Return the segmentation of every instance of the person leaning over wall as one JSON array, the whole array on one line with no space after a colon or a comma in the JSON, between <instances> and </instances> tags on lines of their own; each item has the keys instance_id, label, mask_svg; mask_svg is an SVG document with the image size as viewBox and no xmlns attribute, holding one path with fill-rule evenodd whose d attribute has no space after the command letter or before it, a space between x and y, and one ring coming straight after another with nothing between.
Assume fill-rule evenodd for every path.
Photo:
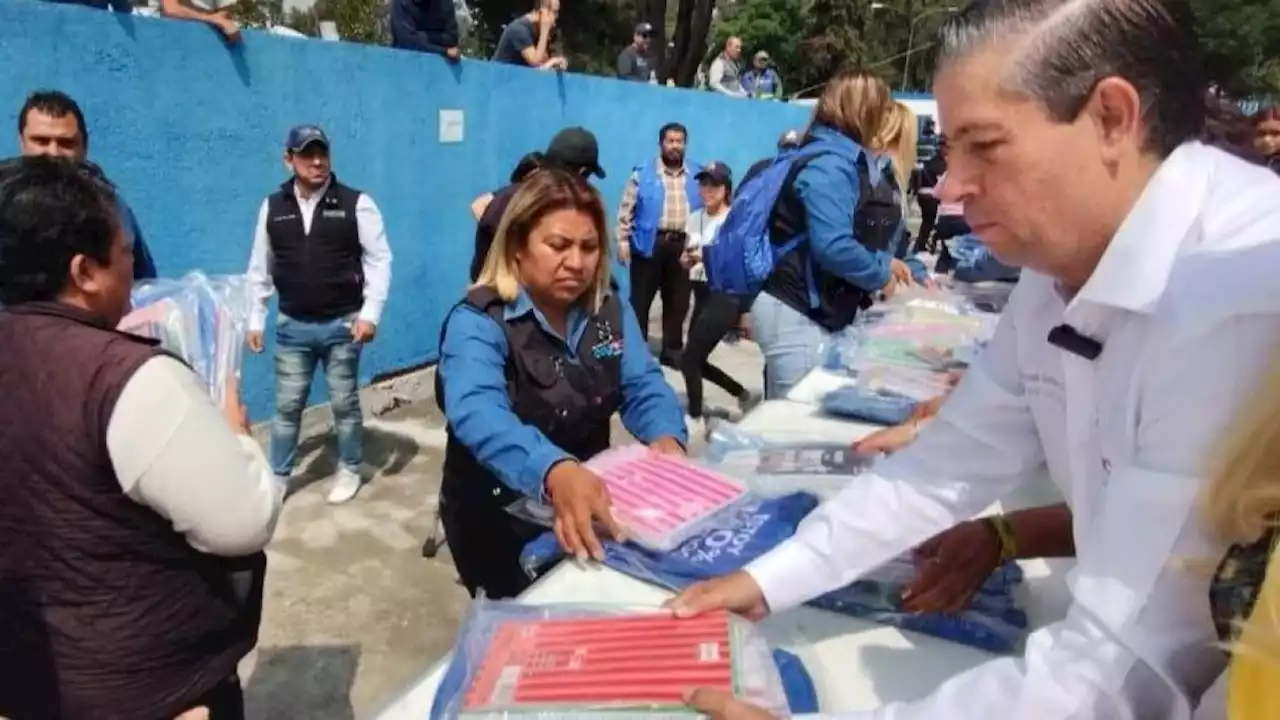
<instances>
[{"instance_id":1,"label":"person leaning over wall","mask_svg":"<svg viewBox=\"0 0 1280 720\"><path fill-rule=\"evenodd\" d=\"M57 90L40 90L29 95L19 113L18 128L20 150L23 156L48 156L84 162L88 152L89 134L80 106L69 96ZM135 280L156 278L157 270L136 216L118 192L119 211L126 234L126 241L131 245L133 253L133 276Z\"/></svg>"},{"instance_id":2,"label":"person leaning over wall","mask_svg":"<svg viewBox=\"0 0 1280 720\"><path fill-rule=\"evenodd\" d=\"M238 401L219 409L196 373L151 341L114 330L131 305L132 259L113 189L91 166L71 161L34 157L0 163L0 370L0 576L0 716L19 720L119 718L173 718L187 713L215 720L241 720L245 715L236 664L257 644L266 561L262 551L272 536L284 496L249 429L247 415Z\"/></svg>"},{"instance_id":3,"label":"person leaning over wall","mask_svg":"<svg viewBox=\"0 0 1280 720\"><path fill-rule=\"evenodd\" d=\"M447 440L439 511L455 566L468 592L496 599L516 596L532 583L518 562L522 547L545 529L516 517L505 509L522 498L548 501L554 511L556 536L567 552L580 558L603 556L598 531L617 538L619 531L610 514L608 493L599 477L580 464L611 446L611 418L619 413L629 433L659 452L683 454L687 437L682 408L647 347L630 307L611 281L605 214L600 196L580 175L560 169L543 169L520 185L507 210L478 280L446 318L441 334L436 398L449 423Z\"/></svg>"}]
</instances>

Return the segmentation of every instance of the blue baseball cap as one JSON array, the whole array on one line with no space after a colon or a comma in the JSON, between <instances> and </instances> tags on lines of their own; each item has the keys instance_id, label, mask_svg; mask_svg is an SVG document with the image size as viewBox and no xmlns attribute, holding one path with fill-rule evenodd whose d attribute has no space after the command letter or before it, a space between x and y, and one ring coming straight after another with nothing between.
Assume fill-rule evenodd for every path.
<instances>
[{"instance_id":1,"label":"blue baseball cap","mask_svg":"<svg viewBox=\"0 0 1280 720\"><path fill-rule=\"evenodd\" d=\"M301 125L293 128L289 131L286 143L287 149L292 152L300 152L313 143L320 143L327 149L331 146L330 141L322 129L314 125Z\"/></svg>"}]
</instances>

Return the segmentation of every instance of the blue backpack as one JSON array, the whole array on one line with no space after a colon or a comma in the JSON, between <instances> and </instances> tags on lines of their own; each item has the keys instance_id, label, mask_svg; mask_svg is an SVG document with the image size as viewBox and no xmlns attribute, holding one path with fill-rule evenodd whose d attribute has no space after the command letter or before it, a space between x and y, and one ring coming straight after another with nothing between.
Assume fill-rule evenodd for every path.
<instances>
[{"instance_id":1,"label":"blue backpack","mask_svg":"<svg viewBox=\"0 0 1280 720\"><path fill-rule=\"evenodd\" d=\"M703 248L703 259L710 289L742 297L751 297L757 294L773 272L781 258L796 249L807 237L802 227L782 243L773 243L774 211L782 192L791 186L803 166L827 150L802 148L778 156L771 164L745 181L738 191L729 213L717 234L715 242Z\"/></svg>"}]
</instances>

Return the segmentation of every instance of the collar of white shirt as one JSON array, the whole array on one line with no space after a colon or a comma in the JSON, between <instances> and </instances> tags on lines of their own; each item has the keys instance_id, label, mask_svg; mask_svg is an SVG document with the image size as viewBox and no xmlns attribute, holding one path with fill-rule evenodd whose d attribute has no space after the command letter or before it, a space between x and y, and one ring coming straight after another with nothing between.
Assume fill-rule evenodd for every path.
<instances>
[{"instance_id":1,"label":"collar of white shirt","mask_svg":"<svg viewBox=\"0 0 1280 720\"><path fill-rule=\"evenodd\" d=\"M1141 313L1152 311L1163 293L1181 248L1194 228L1211 180L1209 149L1198 143L1188 143L1178 148L1158 168L1107 248L1090 278L1068 306L1068 315L1077 304L1085 302Z\"/></svg>"}]
</instances>

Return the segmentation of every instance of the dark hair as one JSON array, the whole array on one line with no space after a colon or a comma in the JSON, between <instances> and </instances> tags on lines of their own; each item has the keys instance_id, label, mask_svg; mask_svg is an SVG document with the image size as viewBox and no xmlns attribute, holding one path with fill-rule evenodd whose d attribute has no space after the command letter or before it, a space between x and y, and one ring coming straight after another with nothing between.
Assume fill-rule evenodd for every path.
<instances>
[{"instance_id":1,"label":"dark hair","mask_svg":"<svg viewBox=\"0 0 1280 720\"><path fill-rule=\"evenodd\" d=\"M1057 122L1073 122L1083 110L1099 82L1110 77L1121 77L1138 89L1146 128L1146 150L1165 158L1182 143L1202 136L1205 119L1202 94L1205 87L1203 61L1189 0L973 0L944 24L940 32L939 68L997 39L1024 37L1027 41L1017 57L1011 59L1005 85L1042 103Z\"/></svg>"},{"instance_id":2,"label":"dark hair","mask_svg":"<svg viewBox=\"0 0 1280 720\"><path fill-rule=\"evenodd\" d=\"M676 122L671 122L662 126L659 132L659 142L660 144L664 142L666 137L669 132L678 132L687 139L688 135L688 130L683 124Z\"/></svg>"},{"instance_id":3,"label":"dark hair","mask_svg":"<svg viewBox=\"0 0 1280 720\"><path fill-rule=\"evenodd\" d=\"M112 245L121 223L115 191L100 170L91 164L47 157L26 157L0 162L0 302L9 305L54 299L64 290L72 258L84 254L105 265L110 262Z\"/></svg>"},{"instance_id":4,"label":"dark hair","mask_svg":"<svg viewBox=\"0 0 1280 720\"><path fill-rule=\"evenodd\" d=\"M725 201L726 205L731 204L733 195L733 183L732 179L726 179L722 181L718 180L708 183L712 185L725 188L726 192L726 199ZM699 184L703 183L699 180Z\"/></svg>"},{"instance_id":5,"label":"dark hair","mask_svg":"<svg viewBox=\"0 0 1280 720\"><path fill-rule=\"evenodd\" d=\"M510 183L515 184L521 182L536 170L544 166L546 158L541 152L534 151L526 154L519 160L510 177Z\"/></svg>"},{"instance_id":6,"label":"dark hair","mask_svg":"<svg viewBox=\"0 0 1280 720\"><path fill-rule=\"evenodd\" d=\"M1200 139L1206 144L1214 146L1251 162L1262 162L1253 145L1253 124L1236 103L1218 96L1211 92L1206 92L1204 99L1206 123Z\"/></svg>"},{"instance_id":7,"label":"dark hair","mask_svg":"<svg viewBox=\"0 0 1280 720\"><path fill-rule=\"evenodd\" d=\"M1280 106L1269 106L1258 111L1250 118L1252 125L1255 127L1265 122L1280 122Z\"/></svg>"},{"instance_id":8,"label":"dark hair","mask_svg":"<svg viewBox=\"0 0 1280 720\"><path fill-rule=\"evenodd\" d=\"M79 132L85 145L88 146L89 136L83 114L79 106L69 95L57 90L38 90L27 97L18 116L18 135L22 135L26 127L29 113L34 110L55 118L61 118L71 115L75 118Z\"/></svg>"}]
</instances>

